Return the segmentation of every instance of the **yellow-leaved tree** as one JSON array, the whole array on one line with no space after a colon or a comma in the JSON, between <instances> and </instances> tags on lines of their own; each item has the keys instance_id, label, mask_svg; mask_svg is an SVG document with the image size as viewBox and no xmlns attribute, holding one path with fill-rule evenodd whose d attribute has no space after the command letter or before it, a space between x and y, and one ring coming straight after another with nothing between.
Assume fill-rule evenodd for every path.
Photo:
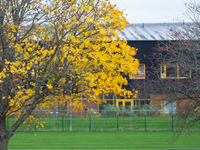
<instances>
[{"instance_id":1,"label":"yellow-leaved tree","mask_svg":"<svg viewBox=\"0 0 200 150\"><path fill-rule=\"evenodd\" d=\"M79 101L82 93L87 96L89 100L100 103L99 94L113 93L126 95L130 95L132 92L122 89L122 85L127 84L127 80L122 75L121 73L135 75L138 71L139 61L133 57L137 51L126 44L128 42L119 39L118 29L123 30L128 23L122 12L116 9L116 5L111 5L108 0L20 0L1 0L0 3L0 142L1 150L7 150L7 142L21 124L30 116L34 109L48 107L48 101L54 98L54 101L58 100L62 103L70 100L67 92L71 86L75 84L82 89L73 98L73 105L76 109L82 107ZM6 118L15 112L18 112L18 119L7 132L6 128ZM60 97L56 100L54 96Z\"/></svg>"}]
</instances>

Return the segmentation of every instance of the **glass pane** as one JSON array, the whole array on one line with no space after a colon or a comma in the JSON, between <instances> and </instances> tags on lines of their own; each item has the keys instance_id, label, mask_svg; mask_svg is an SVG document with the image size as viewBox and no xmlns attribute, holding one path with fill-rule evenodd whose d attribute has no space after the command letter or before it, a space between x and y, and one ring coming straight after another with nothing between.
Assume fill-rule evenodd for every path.
<instances>
[{"instance_id":1,"label":"glass pane","mask_svg":"<svg viewBox=\"0 0 200 150\"><path fill-rule=\"evenodd\" d=\"M126 106L131 106L131 102L125 102L125 106L128 107Z\"/></svg>"},{"instance_id":2,"label":"glass pane","mask_svg":"<svg viewBox=\"0 0 200 150\"><path fill-rule=\"evenodd\" d=\"M175 102L171 102L167 104L166 107L166 113L171 113L175 114L176 110L176 106Z\"/></svg>"},{"instance_id":3,"label":"glass pane","mask_svg":"<svg viewBox=\"0 0 200 150\"><path fill-rule=\"evenodd\" d=\"M113 105L113 101L111 100L107 100L107 105Z\"/></svg>"},{"instance_id":4,"label":"glass pane","mask_svg":"<svg viewBox=\"0 0 200 150\"><path fill-rule=\"evenodd\" d=\"M166 77L177 77L177 66L176 65L174 66L166 66Z\"/></svg>"},{"instance_id":5,"label":"glass pane","mask_svg":"<svg viewBox=\"0 0 200 150\"><path fill-rule=\"evenodd\" d=\"M190 77L190 67L185 65L180 65L179 68L179 77Z\"/></svg>"}]
</instances>

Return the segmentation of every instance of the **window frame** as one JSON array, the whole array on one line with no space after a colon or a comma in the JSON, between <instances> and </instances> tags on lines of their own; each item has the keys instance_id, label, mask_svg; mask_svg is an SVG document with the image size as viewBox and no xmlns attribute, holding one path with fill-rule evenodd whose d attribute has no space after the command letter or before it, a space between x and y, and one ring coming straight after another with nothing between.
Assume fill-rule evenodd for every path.
<instances>
[{"instance_id":1,"label":"window frame","mask_svg":"<svg viewBox=\"0 0 200 150\"><path fill-rule=\"evenodd\" d=\"M139 71L142 73L140 74L137 73L136 75L132 76L129 75L129 79L145 79L146 77L145 68L145 64L141 64L138 66L143 66L143 74L140 69ZM137 75L144 75L141 77L137 77Z\"/></svg>"},{"instance_id":2,"label":"window frame","mask_svg":"<svg viewBox=\"0 0 200 150\"><path fill-rule=\"evenodd\" d=\"M179 68L179 64L161 64L160 67L160 78L163 79L188 79L188 77L180 77L180 72L179 74L180 69ZM176 65L176 70L177 74L176 77L167 77L167 65L171 66ZM190 68L189 74L189 78L191 78L191 70ZM164 72L164 76L163 74Z\"/></svg>"}]
</instances>

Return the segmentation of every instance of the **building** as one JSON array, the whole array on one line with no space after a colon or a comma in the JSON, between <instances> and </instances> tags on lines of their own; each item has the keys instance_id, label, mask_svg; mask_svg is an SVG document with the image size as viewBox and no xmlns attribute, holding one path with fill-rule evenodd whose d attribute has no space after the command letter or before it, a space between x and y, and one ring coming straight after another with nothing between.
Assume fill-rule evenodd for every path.
<instances>
[{"instance_id":1,"label":"building","mask_svg":"<svg viewBox=\"0 0 200 150\"><path fill-rule=\"evenodd\" d=\"M121 105L126 107L127 106L129 107L151 105L157 105L163 112L167 113L171 110L175 111L181 108L179 106L183 106L185 102L180 103L182 104L177 104L174 102L169 104L165 101L160 100L165 97L167 93L157 93L159 92L151 93L147 91L148 86L147 79L148 69L151 68L152 64L156 65L156 63L149 60L148 56L151 56L158 44L162 42L175 41L175 40L171 34L172 32L175 33L181 30L188 25L184 23L164 23L132 24L128 25L124 31L120 30L120 39L125 39L131 47L139 48L137 52L136 57L140 62L139 70L141 71L141 74L138 74L133 77L127 77L128 81L128 85L123 87L130 90L138 88L139 92L136 100L135 98L125 99L125 98L112 95L107 96L107 104L119 106ZM182 77L182 78L177 74L171 78L169 74L170 69L175 69L169 67L165 64L162 66L157 66L158 70L160 70L160 77L158 78L165 79L169 79L169 78L176 80L181 80L186 78ZM177 73L179 68L176 68Z\"/></svg>"}]
</instances>

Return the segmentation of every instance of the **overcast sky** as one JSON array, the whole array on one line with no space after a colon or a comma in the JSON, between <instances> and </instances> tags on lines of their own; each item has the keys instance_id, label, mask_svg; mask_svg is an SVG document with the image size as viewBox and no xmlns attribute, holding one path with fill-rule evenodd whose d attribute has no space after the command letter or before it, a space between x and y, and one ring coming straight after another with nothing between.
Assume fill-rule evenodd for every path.
<instances>
[{"instance_id":1,"label":"overcast sky","mask_svg":"<svg viewBox=\"0 0 200 150\"><path fill-rule=\"evenodd\" d=\"M184 20L186 22L190 21L183 15L184 11L186 11L186 8L184 4L190 2L190 0L110 0L111 3L114 4L116 3L118 7L119 10L124 10L124 14L128 14L127 19L130 23L156 23L173 22L177 22L177 19L179 19L179 22ZM196 0L196 1L200 1L200 0Z\"/></svg>"}]
</instances>

